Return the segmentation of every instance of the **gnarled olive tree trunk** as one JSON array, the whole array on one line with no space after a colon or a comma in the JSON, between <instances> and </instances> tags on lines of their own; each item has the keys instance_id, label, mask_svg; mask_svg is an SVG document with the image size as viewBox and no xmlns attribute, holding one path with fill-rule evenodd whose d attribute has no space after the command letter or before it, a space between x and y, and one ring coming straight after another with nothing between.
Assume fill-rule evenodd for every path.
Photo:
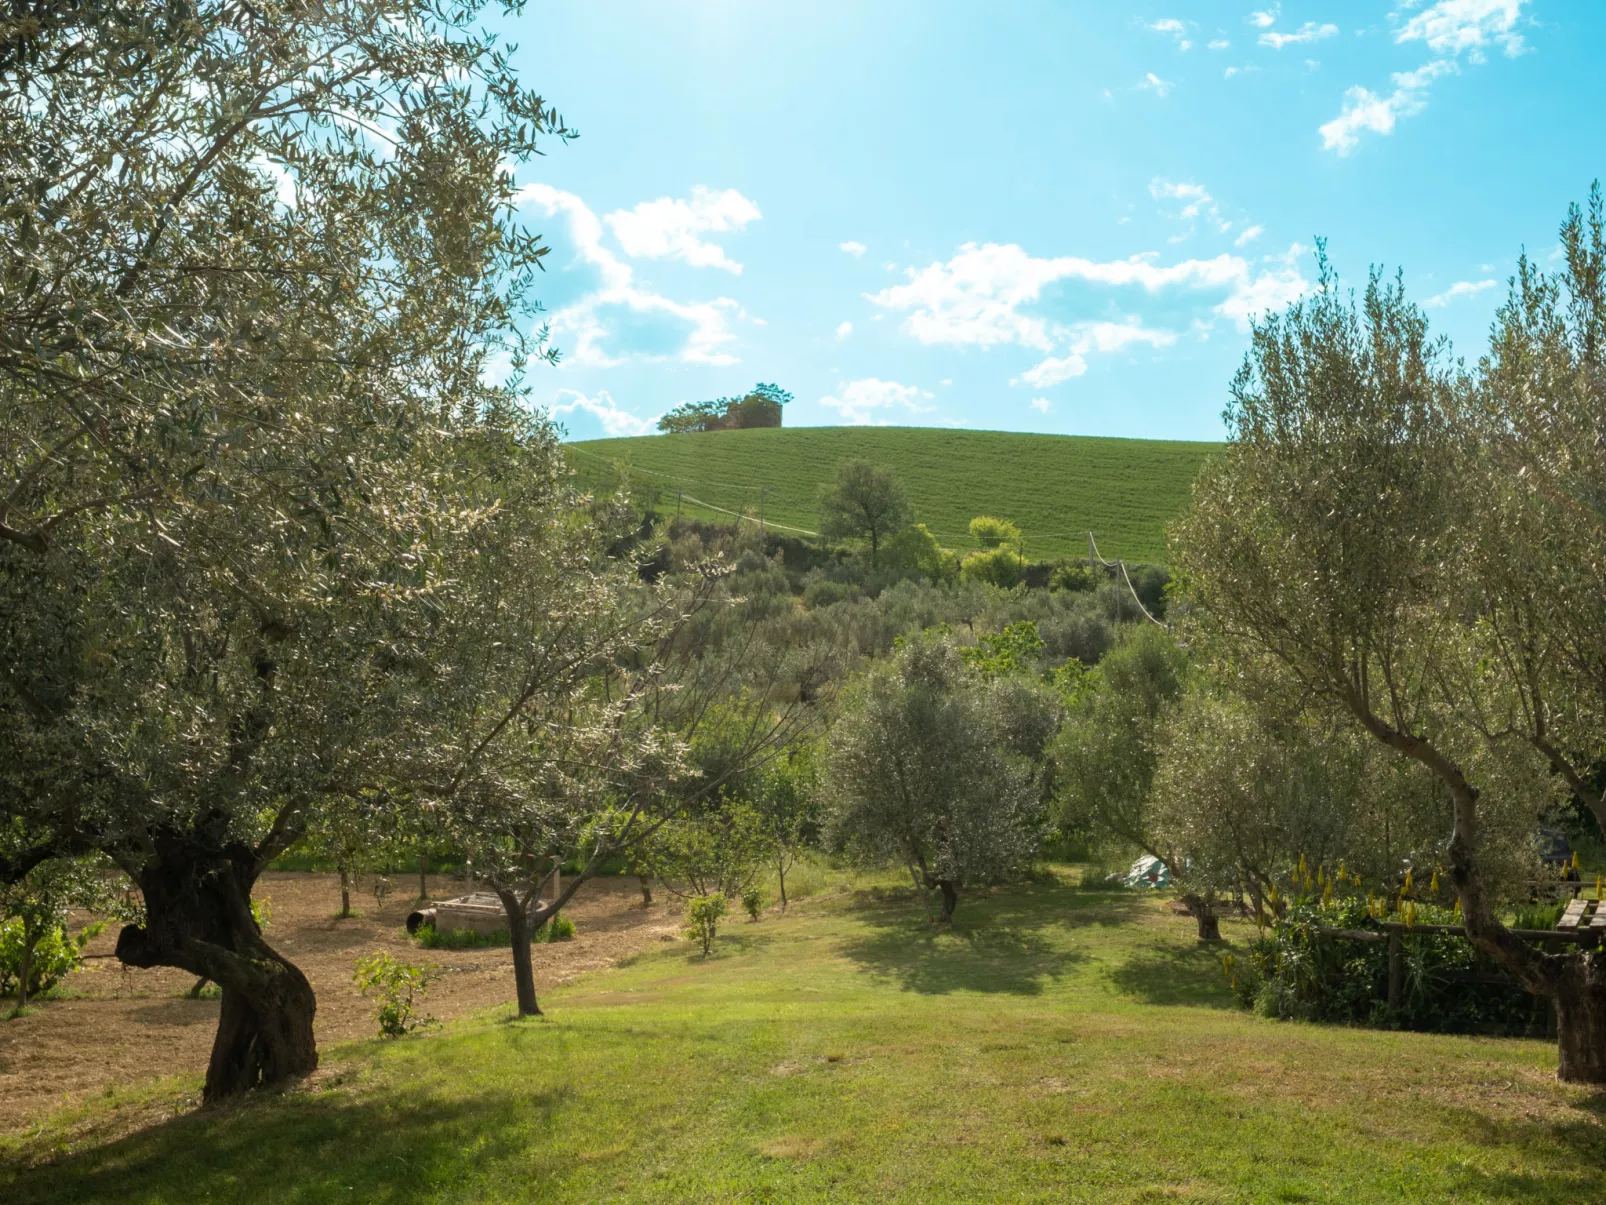
<instances>
[{"instance_id":1,"label":"gnarled olive tree trunk","mask_svg":"<svg viewBox=\"0 0 1606 1205\"><path fill-rule=\"evenodd\" d=\"M222 991L221 1015L206 1076L204 1099L208 1104L255 1088L275 1085L310 1074L319 1063L313 1033L316 998L304 974L265 942L250 910L251 891L260 868L257 852L239 843L218 848L187 834L157 838L155 855L131 872L145 899L145 923L122 928L115 951L122 963L137 967L174 966L218 984Z\"/></svg>"},{"instance_id":2,"label":"gnarled olive tree trunk","mask_svg":"<svg viewBox=\"0 0 1606 1205\"><path fill-rule=\"evenodd\" d=\"M1454 809L1454 824L1449 850L1451 877L1461 903L1467 937L1530 992L1550 1000L1556 1016L1558 1035L1558 1079L1568 1082L1606 1084L1606 953L1580 951L1548 955L1518 937L1499 921L1487 897L1476 859L1478 790L1468 781L1457 764L1425 740L1390 728L1363 714L1362 719L1380 739L1433 771L1450 792Z\"/></svg>"}]
</instances>

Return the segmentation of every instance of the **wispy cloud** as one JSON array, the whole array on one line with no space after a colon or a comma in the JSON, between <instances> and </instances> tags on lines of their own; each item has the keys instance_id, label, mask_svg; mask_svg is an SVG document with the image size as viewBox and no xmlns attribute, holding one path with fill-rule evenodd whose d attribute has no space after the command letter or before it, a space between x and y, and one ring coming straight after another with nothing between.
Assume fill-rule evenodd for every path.
<instances>
[{"instance_id":1,"label":"wispy cloud","mask_svg":"<svg viewBox=\"0 0 1606 1205\"><path fill-rule=\"evenodd\" d=\"M569 398L573 400L553 405L548 409L553 418L561 422L564 417L583 411L598 419L605 434L610 437L648 434L655 429L655 418L642 418L619 407L607 390L600 390L592 397L571 389L559 389L556 398Z\"/></svg>"},{"instance_id":2,"label":"wispy cloud","mask_svg":"<svg viewBox=\"0 0 1606 1205\"><path fill-rule=\"evenodd\" d=\"M850 321L844 321L838 325L835 331L835 336L838 341L844 340L852 334L853 326Z\"/></svg>"},{"instance_id":3,"label":"wispy cloud","mask_svg":"<svg viewBox=\"0 0 1606 1205\"><path fill-rule=\"evenodd\" d=\"M1422 41L1437 54L1454 56L1466 51L1473 62L1481 62L1483 49L1497 45L1506 55L1514 57L1525 51L1524 39L1516 30L1525 0L1441 0L1405 23L1395 34L1396 42Z\"/></svg>"},{"instance_id":4,"label":"wispy cloud","mask_svg":"<svg viewBox=\"0 0 1606 1205\"><path fill-rule=\"evenodd\" d=\"M1392 133L1399 119L1420 113L1426 106L1428 90L1432 82L1443 75L1454 73L1459 69L1453 60L1441 59L1433 61L1414 71L1396 73L1391 77L1395 89L1387 96L1380 96L1361 86L1353 86L1347 90L1340 115L1320 127L1324 147L1344 155L1356 147L1363 131L1386 135Z\"/></svg>"},{"instance_id":5,"label":"wispy cloud","mask_svg":"<svg viewBox=\"0 0 1606 1205\"><path fill-rule=\"evenodd\" d=\"M1187 24L1177 18L1163 18L1150 23L1148 27L1151 31L1174 37L1177 41L1178 49L1185 52L1191 48L1192 44L1187 35Z\"/></svg>"},{"instance_id":6,"label":"wispy cloud","mask_svg":"<svg viewBox=\"0 0 1606 1205\"><path fill-rule=\"evenodd\" d=\"M1028 385L1036 389L1046 389L1085 374L1088 369L1087 357L1095 353L1112 354L1134 344L1140 344L1155 348L1167 347L1176 342L1177 336L1174 332L1147 328L1135 321L1121 322L1096 322L1082 324L1071 332L1066 355L1046 358L1011 381L1012 385Z\"/></svg>"},{"instance_id":7,"label":"wispy cloud","mask_svg":"<svg viewBox=\"0 0 1606 1205\"><path fill-rule=\"evenodd\" d=\"M1526 0L1440 0L1410 18L1393 33L1396 44L1421 43L1438 56L1414 71L1392 74L1393 91L1385 96L1359 85L1347 89L1339 116L1319 127L1325 147L1342 155L1356 148L1362 133L1391 134L1400 119L1414 115L1426 108L1430 86L1438 77L1458 72L1460 57L1475 65L1486 61L1485 50L1496 47L1513 58L1527 49L1518 28Z\"/></svg>"},{"instance_id":8,"label":"wispy cloud","mask_svg":"<svg viewBox=\"0 0 1606 1205\"><path fill-rule=\"evenodd\" d=\"M887 425L892 421L890 417L883 417L884 412L901 410L914 413L930 412L931 407L922 405L922 400L932 396L918 387L874 378L865 378L839 384L836 394L820 397L820 405L838 411L848 425Z\"/></svg>"},{"instance_id":9,"label":"wispy cloud","mask_svg":"<svg viewBox=\"0 0 1606 1205\"><path fill-rule=\"evenodd\" d=\"M1306 22L1299 30L1289 33L1272 30L1263 33L1258 37L1259 44L1280 50L1289 45L1312 43L1339 34L1339 27L1330 23L1318 24L1314 22Z\"/></svg>"},{"instance_id":10,"label":"wispy cloud","mask_svg":"<svg viewBox=\"0 0 1606 1205\"><path fill-rule=\"evenodd\" d=\"M1207 49L1214 51L1221 51L1231 48L1231 42L1226 39L1215 39L1208 42Z\"/></svg>"},{"instance_id":11,"label":"wispy cloud","mask_svg":"<svg viewBox=\"0 0 1606 1205\"><path fill-rule=\"evenodd\" d=\"M1049 399L1042 397L1036 397L1031 400L1030 405L1033 409L1037 410L1042 413L1047 414L1053 410L1053 406Z\"/></svg>"},{"instance_id":12,"label":"wispy cloud","mask_svg":"<svg viewBox=\"0 0 1606 1205\"><path fill-rule=\"evenodd\" d=\"M1494 279L1485 279L1476 282L1460 281L1454 283L1441 293L1427 299L1422 305L1431 308L1440 308L1458 300L1474 297L1497 286L1498 282Z\"/></svg>"},{"instance_id":13,"label":"wispy cloud","mask_svg":"<svg viewBox=\"0 0 1606 1205\"><path fill-rule=\"evenodd\" d=\"M1144 78L1137 86L1139 90L1149 90L1155 92L1157 96L1163 99L1168 95L1174 86L1172 82L1165 80L1151 72L1146 74Z\"/></svg>"},{"instance_id":14,"label":"wispy cloud","mask_svg":"<svg viewBox=\"0 0 1606 1205\"><path fill-rule=\"evenodd\" d=\"M850 240L839 243L839 250L855 257L862 257L868 249L866 245L860 242Z\"/></svg>"},{"instance_id":15,"label":"wispy cloud","mask_svg":"<svg viewBox=\"0 0 1606 1205\"><path fill-rule=\"evenodd\" d=\"M1274 24L1280 15L1280 4L1275 4L1268 9L1251 12L1246 21L1252 26L1260 28L1268 28Z\"/></svg>"},{"instance_id":16,"label":"wispy cloud","mask_svg":"<svg viewBox=\"0 0 1606 1205\"><path fill-rule=\"evenodd\" d=\"M1043 290L1060 281L1076 281L1107 289L1137 289L1151 295L1178 289L1213 296L1213 312L1247 327L1248 316L1298 296L1307 285L1288 256L1255 264L1235 254L1161 264L1153 251L1122 260L1099 261L1073 256L1046 258L1032 256L1017 244L967 243L951 259L908 271L906 281L866 297L886 312L903 314L902 331L927 345L1018 346L1049 353L1086 354L1086 350L1109 350L1112 327L1132 324L1064 323L1039 311ZM1072 373L1073 360L1059 370Z\"/></svg>"},{"instance_id":17,"label":"wispy cloud","mask_svg":"<svg viewBox=\"0 0 1606 1205\"><path fill-rule=\"evenodd\" d=\"M1235 246L1244 247L1258 238L1263 232L1263 226L1257 224L1249 227L1242 231L1235 240Z\"/></svg>"},{"instance_id":18,"label":"wispy cloud","mask_svg":"<svg viewBox=\"0 0 1606 1205\"><path fill-rule=\"evenodd\" d=\"M1225 233L1233 224L1221 217L1218 206L1207 190L1197 183L1185 182L1175 182L1156 177L1149 184L1150 196L1157 200L1174 200L1182 202L1181 207L1172 217L1191 223L1202 217L1210 221L1219 232ZM1178 241L1192 233L1191 224L1189 231L1171 241Z\"/></svg>"}]
</instances>

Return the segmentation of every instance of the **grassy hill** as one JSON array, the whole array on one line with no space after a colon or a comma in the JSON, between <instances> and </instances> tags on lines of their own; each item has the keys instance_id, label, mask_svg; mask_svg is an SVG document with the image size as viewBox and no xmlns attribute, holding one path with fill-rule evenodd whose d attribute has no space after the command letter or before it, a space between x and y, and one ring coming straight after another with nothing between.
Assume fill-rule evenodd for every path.
<instances>
[{"instance_id":1,"label":"grassy hill","mask_svg":"<svg viewBox=\"0 0 1606 1205\"><path fill-rule=\"evenodd\" d=\"M179 1103L196 1079L119 1090L0 1142L0 1199L19 1205L186 1202L638 1202L1069 1202L1398 1203L1577 1205L1600 1200L1606 1141L1601 1094L1556 1082L1554 1042L1458 1037L1267 1021L1233 1008L1215 951L1197 946L1192 925L1152 896L1082 885L1068 868L1051 881L966 897L951 929L934 933L911 893L835 886L758 924L731 920L708 960L682 940L544 996L545 1019L513 1022L508 1008L417 1037L332 1048L309 1087L242 1106L194 1111ZM1248 922L1223 919L1234 948L1254 935Z\"/></svg>"},{"instance_id":2,"label":"grassy hill","mask_svg":"<svg viewBox=\"0 0 1606 1205\"><path fill-rule=\"evenodd\" d=\"M818 488L832 479L838 462L858 456L894 470L904 482L917 516L950 548L969 547L968 522L979 513L1016 521L1025 531L1029 558L1086 554L1087 531L1094 531L1102 555L1134 561L1164 561L1164 525L1187 505L1191 481L1216 444L914 428L837 427L745 430L585 441L568 445L577 471L587 480L605 481L613 462L629 462L636 480L660 490L660 507L674 511L678 492L684 513L712 520L759 509L761 488L766 521L812 532L816 525Z\"/></svg>"}]
</instances>

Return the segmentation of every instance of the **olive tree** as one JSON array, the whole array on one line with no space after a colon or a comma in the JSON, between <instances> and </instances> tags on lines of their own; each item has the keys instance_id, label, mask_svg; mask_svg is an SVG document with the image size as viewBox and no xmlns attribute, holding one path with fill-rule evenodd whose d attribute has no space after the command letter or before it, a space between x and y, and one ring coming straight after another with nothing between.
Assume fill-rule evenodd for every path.
<instances>
[{"instance_id":1,"label":"olive tree","mask_svg":"<svg viewBox=\"0 0 1606 1205\"><path fill-rule=\"evenodd\" d=\"M196 3L35 6L12 28L0 57L0 240L0 724L0 807L25 839L0 864L0 878L15 881L45 859L104 851L136 882L144 919L121 930L116 953L129 966L176 965L222 986L222 1009L205 1088L208 1101L314 1068L314 995L303 973L265 942L249 908L253 882L329 800L371 792L392 763L396 684L440 606L431 548L477 520L462 501L460 449L479 430L519 429L518 371L499 389L485 384L492 355L519 365L544 350L525 334L541 247L514 222L511 164L529 158L542 137L568 134L556 114L510 75L505 51L476 27L479 0L394 4ZM550 431L529 432L552 482L561 463Z\"/></svg>"},{"instance_id":2,"label":"olive tree","mask_svg":"<svg viewBox=\"0 0 1606 1205\"><path fill-rule=\"evenodd\" d=\"M1284 902L1298 891L1296 866L1304 861L1312 875L1324 864L1330 875L1340 868L1389 895L1404 866L1437 866L1444 857L1443 791L1421 767L1393 758L1332 713L1304 714L1296 705L1271 713L1197 679L1165 716L1158 734L1158 757L1149 803L1149 822L1155 846L1167 850L1186 890L1248 895L1259 915L1282 911ZM1520 850L1520 832L1510 844Z\"/></svg>"},{"instance_id":3,"label":"olive tree","mask_svg":"<svg viewBox=\"0 0 1606 1205\"><path fill-rule=\"evenodd\" d=\"M869 544L871 570L878 568L880 545L907 524L910 516L910 507L902 487L892 472L861 459L839 463L833 484L821 491L821 535L833 539L862 539Z\"/></svg>"},{"instance_id":4,"label":"olive tree","mask_svg":"<svg viewBox=\"0 0 1606 1205\"><path fill-rule=\"evenodd\" d=\"M1501 922L1485 866L1532 855L1533 827L1548 794L1548 767L1527 736L1537 717L1524 708L1526 672L1546 678L1547 665L1510 659L1511 639L1495 631L1495 613L1522 603L1477 573L1490 524L1500 525L1507 478L1474 410L1475 385L1459 374L1402 288L1373 274L1360 304L1342 292L1324 258L1315 294L1254 326L1248 355L1232 386L1228 448L1202 472L1191 509L1175 528L1175 558L1196 604L1201 633L1224 668L1270 659L1292 676L1311 702L1340 711L1365 734L1434 775L1449 802L1447 859L1470 939L1528 989L1554 1002L1560 1038L1559 1076L1570 1081L1606 1082L1606 954L1546 954L1522 941ZM1564 451L1550 442L1536 454L1555 457ZM1511 556L1543 555L1542 549L1510 550Z\"/></svg>"},{"instance_id":5,"label":"olive tree","mask_svg":"<svg viewBox=\"0 0 1606 1205\"><path fill-rule=\"evenodd\" d=\"M985 679L966 664L951 639L930 636L907 639L890 659L873 665L850 691L827 742L825 786L829 843L863 863L904 865L923 900L933 890L941 893L940 923L951 921L962 888L1005 878L1024 870L1038 849L1043 819L1042 796L1047 744L1058 721L1058 705L1049 693L1020 679Z\"/></svg>"},{"instance_id":6,"label":"olive tree","mask_svg":"<svg viewBox=\"0 0 1606 1205\"><path fill-rule=\"evenodd\" d=\"M665 826L717 813L723 796L744 797L751 776L818 723L823 645L777 643L763 605L733 594L728 570L710 563L644 587L629 587L633 566L604 556L605 530L574 524L553 549L544 504L524 510L517 495L499 489L500 500L476 549L457 564L449 606L430 637L437 654L423 668L406 709L413 725L409 763L398 771L471 861L472 874L496 892L508 917L519 1015L539 1015L528 939L610 861L623 858L651 872L650 843ZM573 867L556 890L552 872L567 863Z\"/></svg>"},{"instance_id":7,"label":"olive tree","mask_svg":"<svg viewBox=\"0 0 1606 1205\"><path fill-rule=\"evenodd\" d=\"M1157 827L1151 796L1165 721L1180 700L1189 678L1189 658L1167 631L1151 624L1131 629L1125 639L1077 682L1067 716L1054 748L1058 786L1055 801L1056 818L1062 830L1089 834L1141 850L1167 865L1195 916L1201 941L1219 937L1215 884L1206 876L1186 876L1186 860Z\"/></svg>"}]
</instances>

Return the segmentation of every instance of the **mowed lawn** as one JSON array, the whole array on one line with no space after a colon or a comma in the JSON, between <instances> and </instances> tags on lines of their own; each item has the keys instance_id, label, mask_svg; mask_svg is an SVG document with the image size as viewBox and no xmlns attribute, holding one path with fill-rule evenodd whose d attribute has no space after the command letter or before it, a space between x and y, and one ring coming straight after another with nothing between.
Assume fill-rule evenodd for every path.
<instances>
[{"instance_id":1,"label":"mowed lawn","mask_svg":"<svg viewBox=\"0 0 1606 1205\"><path fill-rule=\"evenodd\" d=\"M1595 1202L1606 1200L1606 1095L1556 1084L1554 1048L1542 1042L1400 1034L1264 1021L1231 1008L1214 951L1196 947L1190 925L1152 897L1078 887L1066 870L1048 881L964 901L952 932L933 934L909 895L856 892L808 900L783 917L734 922L706 962L684 941L576 982L544 999L548 1018L518 1022L503 1013L413 1038L330 1050L313 1088L223 1111L172 1113L189 1082L124 1094L51 1122L5 1149L0 1198L8 1202L515 1202L1045 1201L1064 1202Z\"/></svg>"},{"instance_id":2,"label":"mowed lawn","mask_svg":"<svg viewBox=\"0 0 1606 1205\"><path fill-rule=\"evenodd\" d=\"M839 462L858 457L892 469L902 480L916 514L948 548L969 548L968 522L986 513L1018 523L1026 535L1028 557L1087 556L1086 532L1093 530L1103 556L1161 563L1166 559L1164 527L1188 505L1191 483L1217 444L915 428L840 427L760 429L586 441L570 444L571 461L583 480L600 484L609 479L614 462L629 462L639 482L659 490L659 509L674 513L679 493L683 514L729 522L731 512L757 514L762 500L765 520L810 531L817 529L819 489L833 479Z\"/></svg>"}]
</instances>

